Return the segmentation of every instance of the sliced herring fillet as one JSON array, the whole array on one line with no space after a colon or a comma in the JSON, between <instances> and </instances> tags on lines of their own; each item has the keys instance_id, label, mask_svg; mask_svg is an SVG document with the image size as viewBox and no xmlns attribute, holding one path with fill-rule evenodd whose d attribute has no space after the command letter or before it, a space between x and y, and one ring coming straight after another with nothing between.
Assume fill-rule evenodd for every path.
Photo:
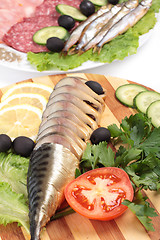
<instances>
[{"instance_id":1,"label":"sliced herring fillet","mask_svg":"<svg viewBox=\"0 0 160 240\"><path fill-rule=\"evenodd\" d=\"M57 133L51 135L45 136L40 140L36 143L35 150L39 148L43 143L53 143L60 144L67 148L68 149L79 159L81 158L83 152L82 150L73 139L66 135L58 134L55 134Z\"/></svg>"},{"instance_id":2,"label":"sliced herring fillet","mask_svg":"<svg viewBox=\"0 0 160 240\"><path fill-rule=\"evenodd\" d=\"M65 133L63 134L67 135L75 141L82 150L84 150L86 146L86 144L77 134L67 127L63 125L54 125L52 126L47 128L39 134L36 140L36 142L40 141L41 139L47 135L55 133L61 133L59 134Z\"/></svg>"}]
</instances>

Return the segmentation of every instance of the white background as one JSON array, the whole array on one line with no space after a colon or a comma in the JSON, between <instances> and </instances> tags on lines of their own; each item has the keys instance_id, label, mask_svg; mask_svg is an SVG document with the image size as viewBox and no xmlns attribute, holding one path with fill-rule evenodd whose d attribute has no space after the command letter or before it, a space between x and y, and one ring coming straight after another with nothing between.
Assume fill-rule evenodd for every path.
<instances>
[{"instance_id":1,"label":"white background","mask_svg":"<svg viewBox=\"0 0 160 240\"><path fill-rule=\"evenodd\" d=\"M84 70L81 72L88 73L93 73L98 74L109 75L124 78L144 85L150 87L159 92L160 92L160 12L157 18L157 22L153 30L148 39L142 47L138 49L137 54L130 56L126 57L123 61L115 61L110 64L106 64L102 66L91 69ZM3 87L7 85L34 77L42 76L52 74L52 73L47 74L43 72L33 72L21 71L12 69L8 67L0 66L0 87Z\"/></svg>"}]
</instances>

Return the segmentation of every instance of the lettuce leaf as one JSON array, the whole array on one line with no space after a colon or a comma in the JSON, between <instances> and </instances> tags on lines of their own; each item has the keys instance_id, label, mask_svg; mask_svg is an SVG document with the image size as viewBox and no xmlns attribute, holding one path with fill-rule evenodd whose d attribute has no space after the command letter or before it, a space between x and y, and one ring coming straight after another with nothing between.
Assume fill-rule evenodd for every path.
<instances>
[{"instance_id":1,"label":"lettuce leaf","mask_svg":"<svg viewBox=\"0 0 160 240\"><path fill-rule=\"evenodd\" d=\"M67 55L68 56L62 56L58 53L36 53L28 52L27 57L28 61L35 67L36 67L38 71L44 71L54 69L52 68L61 70L66 71L70 69L73 69L81 65L88 60L93 61L97 61L105 63L110 63L115 60L122 60L129 55L136 54L139 43L139 36L146 33L155 26L156 20L155 13L159 11L160 7L160 0L153 0L152 6L145 16L133 27L131 28L125 33L117 37L108 43L104 45L100 53L101 54L92 53L92 49L84 53L80 56L76 54L71 56ZM128 0L120 0L121 3Z\"/></svg>"},{"instance_id":2,"label":"lettuce leaf","mask_svg":"<svg viewBox=\"0 0 160 240\"><path fill-rule=\"evenodd\" d=\"M23 195L22 194L18 194L12 191L12 190L9 184L5 182L0 182L0 224L1 224L5 225L9 223L16 222L20 225L23 225L24 227L27 231L29 234L29 224L28 211L28 207L25 200Z\"/></svg>"},{"instance_id":3,"label":"lettuce leaf","mask_svg":"<svg viewBox=\"0 0 160 240\"><path fill-rule=\"evenodd\" d=\"M28 169L29 159L20 156L12 153L2 153L4 152L0 153L0 224L1 224L5 225L9 223L16 222L20 225L23 225L25 229L29 232L29 219L28 215L29 211L28 206L27 200L28 202L27 191L27 173Z\"/></svg>"},{"instance_id":4,"label":"lettuce leaf","mask_svg":"<svg viewBox=\"0 0 160 240\"><path fill-rule=\"evenodd\" d=\"M14 192L23 194L26 199L27 199L27 187L26 189L27 181L27 173L28 169L29 159L28 159L12 153L6 153L2 152L1 154L0 152L0 182L5 182L9 183L11 187Z\"/></svg>"}]
</instances>

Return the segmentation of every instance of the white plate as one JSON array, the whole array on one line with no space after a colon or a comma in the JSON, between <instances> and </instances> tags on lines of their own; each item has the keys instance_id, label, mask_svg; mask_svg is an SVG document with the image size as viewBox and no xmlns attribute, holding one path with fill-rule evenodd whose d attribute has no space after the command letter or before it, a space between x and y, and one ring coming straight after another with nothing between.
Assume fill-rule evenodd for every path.
<instances>
[{"instance_id":1,"label":"white plate","mask_svg":"<svg viewBox=\"0 0 160 240\"><path fill-rule=\"evenodd\" d=\"M11 68L17 70L25 71L30 72L38 72L27 60L27 54L25 53L20 52L4 44L0 44L0 65ZM85 70L90 69L101 66L109 63L105 63L88 61L86 62L85 62L80 66L76 68L68 70L67 72L72 72ZM154 29L151 29L149 32L139 37L139 48L145 44L145 43L150 37L151 36ZM46 73L59 74L65 73L67 71L61 71L58 69L54 69L50 71L42 71ZM160 13L156 16L159 17Z\"/></svg>"}]
</instances>

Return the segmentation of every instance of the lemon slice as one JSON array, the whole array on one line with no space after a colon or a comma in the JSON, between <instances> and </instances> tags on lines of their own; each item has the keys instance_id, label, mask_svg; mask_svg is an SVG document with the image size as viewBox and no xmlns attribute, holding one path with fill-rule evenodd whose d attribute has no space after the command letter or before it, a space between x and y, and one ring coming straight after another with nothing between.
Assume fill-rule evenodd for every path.
<instances>
[{"instance_id":1,"label":"lemon slice","mask_svg":"<svg viewBox=\"0 0 160 240\"><path fill-rule=\"evenodd\" d=\"M43 96L42 95L33 93L34 94L28 93L19 93L21 94L16 94L12 95L7 98L2 102L0 104L0 110L4 108L9 107L16 105L23 104L27 104L31 105L35 107L37 107L41 110L44 111L45 108L47 103L47 99Z\"/></svg>"},{"instance_id":2,"label":"lemon slice","mask_svg":"<svg viewBox=\"0 0 160 240\"><path fill-rule=\"evenodd\" d=\"M28 104L20 104L22 105L17 105L0 110L0 131L1 135L2 133L6 134L10 136L12 140L17 137L20 136L25 136L30 138L35 141L38 132L39 126L41 122L42 111L38 108L32 106Z\"/></svg>"},{"instance_id":3,"label":"lemon slice","mask_svg":"<svg viewBox=\"0 0 160 240\"><path fill-rule=\"evenodd\" d=\"M52 87L50 87L44 84L30 82L27 82L23 83L19 83L14 85L5 92L2 96L1 101L3 101L10 96L14 94L23 93L34 93L43 95L46 99L48 99L50 95L53 90Z\"/></svg>"}]
</instances>

